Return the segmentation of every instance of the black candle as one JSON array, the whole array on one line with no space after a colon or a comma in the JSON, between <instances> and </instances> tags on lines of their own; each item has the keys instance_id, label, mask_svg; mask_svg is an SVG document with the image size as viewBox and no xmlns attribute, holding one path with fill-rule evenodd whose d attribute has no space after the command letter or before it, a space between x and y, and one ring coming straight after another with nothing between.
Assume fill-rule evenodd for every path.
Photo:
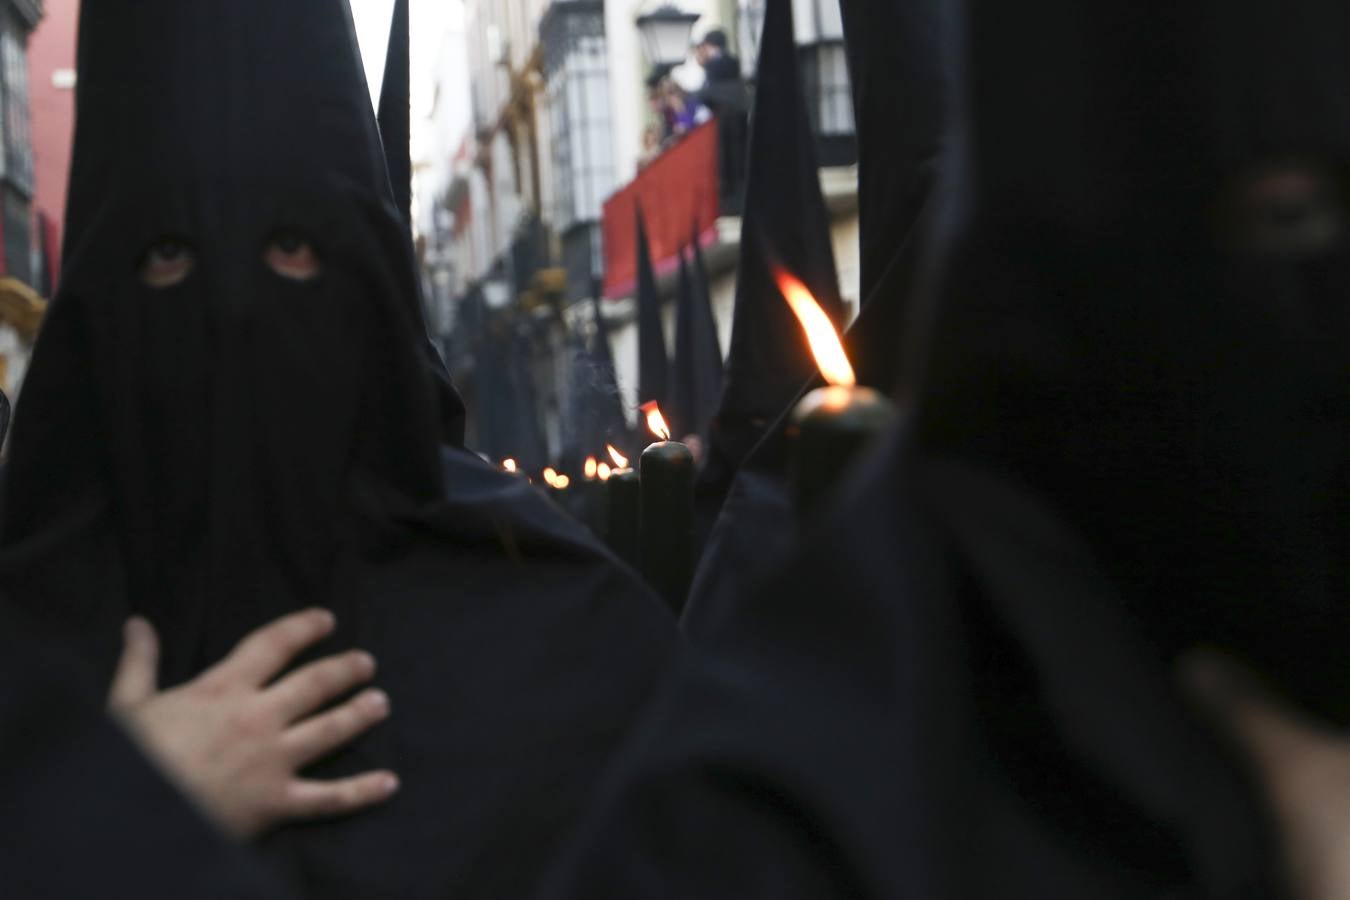
<instances>
[{"instance_id":1,"label":"black candle","mask_svg":"<svg viewBox=\"0 0 1350 900\"><path fill-rule=\"evenodd\" d=\"M894 405L878 392L866 387L830 386L811 391L795 409L791 420L795 443L793 462L793 479L797 509L800 516L807 517L816 512L829 497L850 468L860 459L870 444L889 427L894 418Z\"/></svg>"},{"instance_id":2,"label":"black candle","mask_svg":"<svg viewBox=\"0 0 1350 900\"><path fill-rule=\"evenodd\" d=\"M692 581L694 558L694 512L693 501L694 459L688 447L678 442L664 441L647 447L641 457L641 534L643 571L652 587L660 593L677 613L682 610Z\"/></svg>"},{"instance_id":3,"label":"black candle","mask_svg":"<svg viewBox=\"0 0 1350 900\"><path fill-rule=\"evenodd\" d=\"M605 483L607 496L606 513L606 535L609 546L617 555L635 569L641 569L641 546L640 529L641 493L638 473L631 469L622 469L614 472Z\"/></svg>"}]
</instances>

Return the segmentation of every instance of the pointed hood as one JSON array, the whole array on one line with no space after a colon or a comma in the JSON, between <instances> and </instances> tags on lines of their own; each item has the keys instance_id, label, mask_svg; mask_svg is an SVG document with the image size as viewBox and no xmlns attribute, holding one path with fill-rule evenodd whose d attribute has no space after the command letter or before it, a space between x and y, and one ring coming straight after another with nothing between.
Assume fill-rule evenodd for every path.
<instances>
[{"instance_id":1,"label":"pointed hood","mask_svg":"<svg viewBox=\"0 0 1350 900\"><path fill-rule=\"evenodd\" d=\"M917 440L927 453L981 460L1034 488L1086 535L1156 645L1169 655L1203 642L1238 654L1310 704L1348 715L1343 646L1347 638L1350 476L1350 367L1343 349L1350 338L1350 229L1344 173L1350 165L1350 62L1338 37L1350 31L1350 6L1335 0L1213 0L1184 4L1051 0L1016 5L980 0L971 5L972 89L979 206L954 258L935 316L916 423ZM1036 65L1028 66L1025 49L1038 46Z\"/></svg>"},{"instance_id":2,"label":"pointed hood","mask_svg":"<svg viewBox=\"0 0 1350 900\"><path fill-rule=\"evenodd\" d=\"M395 0L379 104L378 125L396 205L411 228L412 216L411 110L410 27L409 0Z\"/></svg>"},{"instance_id":3,"label":"pointed hood","mask_svg":"<svg viewBox=\"0 0 1350 900\"><path fill-rule=\"evenodd\" d=\"M600 292L597 288L591 302L594 331L590 348L590 357L595 368L597 403L594 437L598 451L603 449L602 443L623 443L627 427L608 328L601 305Z\"/></svg>"},{"instance_id":4,"label":"pointed hood","mask_svg":"<svg viewBox=\"0 0 1350 900\"><path fill-rule=\"evenodd\" d=\"M672 410L673 422L680 435L704 435L715 412L722 385L723 363L713 314L710 303L708 283L696 242L693 251L695 258L689 262L681 252L678 284L675 358L673 368Z\"/></svg>"},{"instance_id":5,"label":"pointed hood","mask_svg":"<svg viewBox=\"0 0 1350 900\"><path fill-rule=\"evenodd\" d=\"M859 154L860 312L844 341L861 383L892 393L912 362L914 295L926 291L941 265L944 251L964 212L963 192L969 189L964 152L966 142L960 111L962 66L961 3L957 0L842 0L841 8L853 95Z\"/></svg>"},{"instance_id":6,"label":"pointed hood","mask_svg":"<svg viewBox=\"0 0 1350 900\"><path fill-rule=\"evenodd\" d=\"M840 0L855 113L859 177L858 201L861 237L861 297L864 307L870 304L884 279L895 284L894 291L907 288L905 277L887 278L887 273L897 265L912 270L918 255L915 245L922 245L922 222L945 145L949 90L959 55L948 22L956 4L932 0Z\"/></svg>"},{"instance_id":7,"label":"pointed hood","mask_svg":"<svg viewBox=\"0 0 1350 900\"><path fill-rule=\"evenodd\" d=\"M639 379L638 383L639 403L657 402L663 409L669 406L669 365L661 313L661 301L654 272L643 214L640 209L636 213L638 268L637 303L639 340Z\"/></svg>"},{"instance_id":8,"label":"pointed hood","mask_svg":"<svg viewBox=\"0 0 1350 900\"><path fill-rule=\"evenodd\" d=\"M713 435L713 454L721 453L732 468L739 464L754 442L783 411L816 370L802 330L776 285L774 274L780 265L803 282L835 321L842 324L843 310L831 240L830 222L820 189L819 172L798 66L791 2L770 2L767 7L760 47L756 97L752 114L748 172L733 323L723 391Z\"/></svg>"},{"instance_id":9,"label":"pointed hood","mask_svg":"<svg viewBox=\"0 0 1350 900\"><path fill-rule=\"evenodd\" d=\"M225 643L237 635L229 624L323 600L341 547L388 502L422 503L441 496L440 448L462 425L462 407L425 335L409 234L394 205L347 0L243 0L226 4L172 0L103 0L86 5L81 18L76 132L61 285L36 348L15 424L0 545L9 559L35 543L56 550L77 534L116 534L128 597L161 626L179 656L166 661L169 673L186 671L202 634Z\"/></svg>"}]
</instances>

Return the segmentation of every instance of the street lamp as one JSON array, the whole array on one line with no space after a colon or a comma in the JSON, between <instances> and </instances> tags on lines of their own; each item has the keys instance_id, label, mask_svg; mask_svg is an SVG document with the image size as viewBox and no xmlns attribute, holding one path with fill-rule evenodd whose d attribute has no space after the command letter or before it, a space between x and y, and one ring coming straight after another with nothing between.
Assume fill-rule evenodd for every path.
<instances>
[{"instance_id":1,"label":"street lamp","mask_svg":"<svg viewBox=\"0 0 1350 900\"><path fill-rule=\"evenodd\" d=\"M687 57L694 25L700 18L699 14L684 12L672 4L665 4L638 17L636 23L642 37L647 60L653 67L672 66L678 65Z\"/></svg>"}]
</instances>

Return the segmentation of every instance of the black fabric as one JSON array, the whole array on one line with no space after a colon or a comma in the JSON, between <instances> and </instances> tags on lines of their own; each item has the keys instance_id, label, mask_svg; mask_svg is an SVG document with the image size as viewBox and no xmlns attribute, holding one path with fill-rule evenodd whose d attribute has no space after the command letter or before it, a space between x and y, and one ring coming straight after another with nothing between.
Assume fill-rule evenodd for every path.
<instances>
[{"instance_id":1,"label":"black fabric","mask_svg":"<svg viewBox=\"0 0 1350 900\"><path fill-rule=\"evenodd\" d=\"M614 443L621 442L628 431L607 324L601 306L601 301L598 290L591 300L594 329L590 351L595 366L596 388L596 431L597 451L605 449L598 442Z\"/></svg>"},{"instance_id":2,"label":"black fabric","mask_svg":"<svg viewBox=\"0 0 1350 900\"><path fill-rule=\"evenodd\" d=\"M689 262L682 253L677 290L676 338L670 415L676 436L694 435L703 436L713 415L721 392L723 363L710 296L710 290L700 254Z\"/></svg>"},{"instance_id":3,"label":"black fabric","mask_svg":"<svg viewBox=\"0 0 1350 900\"><path fill-rule=\"evenodd\" d=\"M167 783L102 711L100 699L80 675L78 662L43 646L23 621L0 603L0 771L0 892L8 900L30 900L99 897L115 900L154 897L231 900L269 900L286 896L279 882L266 876L260 865L210 827Z\"/></svg>"},{"instance_id":4,"label":"black fabric","mask_svg":"<svg viewBox=\"0 0 1350 900\"><path fill-rule=\"evenodd\" d=\"M967 187L964 135L960 112L961 4L921 0L849 0L842 7L856 81L856 120L869 145L862 150L860 204L868 211L861 221L863 258L874 262L864 273L865 303L842 340L860 383L892 396L903 407L908 397L897 389L908 367L918 366L919 353L901 352L902 344L919 339L906 322L912 317L923 319L910 300L939 274L950 235L966 217ZM797 534L788 478L790 448L787 433L790 410L802 393L823 384L817 374L803 378L762 431L759 441L745 440L739 465L731 466L725 450L729 431L714 431L710 460L696 488L700 526L707 541L684 617L685 630L693 636L716 628L720 616L780 561ZM897 40L914 53L892 53L884 49ZM785 311L786 303L775 294L772 300Z\"/></svg>"},{"instance_id":5,"label":"black fabric","mask_svg":"<svg viewBox=\"0 0 1350 900\"><path fill-rule=\"evenodd\" d=\"M872 302L897 257L909 259L910 276L917 254L912 248L923 243L921 224L949 133L946 128L951 87L960 53L953 51L955 42L949 36L951 5L929 0L842 0L841 9L853 96L859 158L860 295L864 305Z\"/></svg>"},{"instance_id":6,"label":"black fabric","mask_svg":"<svg viewBox=\"0 0 1350 900\"><path fill-rule=\"evenodd\" d=\"M1013 13L993 3L976 4L972 29L979 193L977 218L955 252L949 285L935 311L916 427L925 449L989 461L1030 485L1085 534L1160 653L1167 657L1200 643L1216 644L1241 657L1311 709L1350 723L1344 643L1349 634L1350 470L1350 368L1341 349L1350 333L1350 237L1345 174L1350 171L1350 61L1329 36L1350 29L1350 7L1326 0L1185 4L1096 3L1089 7L1046 0ZM1032 68L1019 49L1032 37L1043 50Z\"/></svg>"},{"instance_id":7,"label":"black fabric","mask_svg":"<svg viewBox=\"0 0 1350 900\"><path fill-rule=\"evenodd\" d=\"M663 409L668 408L670 403L669 384L670 368L661 313L661 300L652 263L646 229L642 213L639 209L636 215L638 268L637 296L639 373L638 377L639 403L656 402Z\"/></svg>"},{"instance_id":8,"label":"black fabric","mask_svg":"<svg viewBox=\"0 0 1350 900\"><path fill-rule=\"evenodd\" d=\"M844 312L834 259L829 216L820 190L819 173L798 65L791 3L768 4L761 38L755 102L751 117L749 160L731 338L724 369L722 395L709 432L707 456L696 485L696 507L702 534L710 529L745 458L816 370L802 328L780 292L775 275L782 270L801 281L835 322L842 325Z\"/></svg>"},{"instance_id":9,"label":"black fabric","mask_svg":"<svg viewBox=\"0 0 1350 900\"><path fill-rule=\"evenodd\" d=\"M412 209L410 24L409 0L395 0L379 103L378 124L396 206L411 229Z\"/></svg>"},{"instance_id":10,"label":"black fabric","mask_svg":"<svg viewBox=\"0 0 1350 900\"><path fill-rule=\"evenodd\" d=\"M659 672L674 628L660 602L542 494L446 443L443 371L429 357L407 230L394 206L346 0L243 0L229 4L176 0L107 0L86 7L82 20L77 132L64 278L37 345L16 419L0 531L0 589L106 678L116 654L120 622L132 610L151 618L164 636L163 681L177 684L221 658L244 634L286 612L318 603L336 611L340 632L323 652L358 645L375 652L396 711L393 719L317 770L322 776L390 766L407 787L388 807L354 819L284 829L268 848L308 897L493 897L519 895L560 838ZM323 271L309 282L286 279L267 267L263 255L277 229L291 229L317 251ZM168 235L193 249L196 267L177 286L154 289L137 276L144 254Z\"/></svg>"},{"instance_id":11,"label":"black fabric","mask_svg":"<svg viewBox=\"0 0 1350 900\"><path fill-rule=\"evenodd\" d=\"M835 512L803 540L788 567L730 611L717 632L685 649L589 820L547 881L546 898L1000 898L1279 897L1266 819L1246 774L1179 698L1166 669L1084 542L1035 496L1000 476L970 466L918 457L898 431L885 451L861 472Z\"/></svg>"}]
</instances>

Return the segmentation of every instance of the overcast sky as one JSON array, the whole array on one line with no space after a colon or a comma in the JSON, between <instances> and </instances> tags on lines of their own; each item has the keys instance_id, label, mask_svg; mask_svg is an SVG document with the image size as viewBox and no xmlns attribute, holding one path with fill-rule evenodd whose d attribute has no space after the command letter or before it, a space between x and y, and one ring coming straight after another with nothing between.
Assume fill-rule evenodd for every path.
<instances>
[{"instance_id":1,"label":"overcast sky","mask_svg":"<svg viewBox=\"0 0 1350 900\"><path fill-rule=\"evenodd\" d=\"M436 55L444 50L443 40L447 29L458 22L461 10L458 0L411 0L412 42L411 52L414 144L418 145L418 131L431 105L434 88L434 72L436 68ZM374 102L378 101L394 0L350 0Z\"/></svg>"}]
</instances>

